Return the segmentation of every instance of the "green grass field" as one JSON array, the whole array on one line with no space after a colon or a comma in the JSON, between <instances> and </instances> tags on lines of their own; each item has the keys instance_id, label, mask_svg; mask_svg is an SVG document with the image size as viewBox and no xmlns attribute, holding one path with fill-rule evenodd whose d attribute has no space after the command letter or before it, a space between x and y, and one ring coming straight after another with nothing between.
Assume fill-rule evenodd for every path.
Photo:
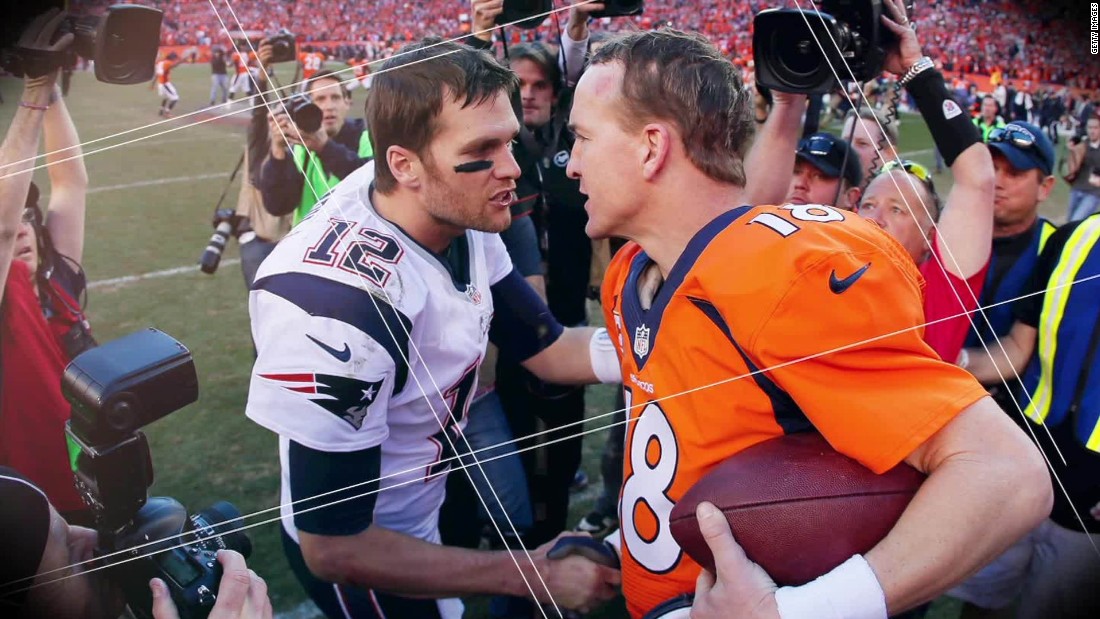
<instances>
[{"instance_id":1,"label":"green grass field","mask_svg":"<svg viewBox=\"0 0 1100 619\"><path fill-rule=\"evenodd\" d=\"M246 294L238 265L226 264L212 277L194 270L112 283L116 279L194 266L211 233L211 212L242 149L243 123L212 122L185 127L199 118L179 118L207 104L210 71L204 66L182 66L172 74L181 96L176 119L115 137L116 133L158 123L158 97L146 86L113 86L97 83L90 74L76 74L67 102L83 142L93 142L84 147L90 182L85 269L92 284L88 310L97 338L102 343L152 325L189 346L199 373L200 395L198 402L148 427L157 476L152 493L174 496L194 511L222 498L235 503L244 514L258 513L250 533L255 548L249 564L267 580L276 610L309 616L300 606L305 597L287 568L278 539L278 469L276 436L247 420L243 412L252 360ZM593 484L574 499L572 523L587 512L599 489L599 458L606 432L600 430L585 437L584 467ZM920 119L908 115L901 125L901 144L917 161L932 164L931 141ZM21 90L20 82L5 77L0 80L0 125L8 125ZM590 389L588 415L610 412L614 403L610 386ZM1057 221L1063 220L1068 193L1061 181L1043 212ZM931 617L946 619L958 616L956 604L941 600ZM592 615L609 619L627 616L619 603ZM484 603L475 600L466 616L483 617ZM352 115L362 115L362 93L356 91ZM949 174L939 176L936 183L945 193L950 184ZM45 169L37 171L36 179L46 192L48 185ZM232 186L226 204L235 205L237 186ZM237 257L235 244L225 255L226 263ZM606 419L589 423L589 430L607 425Z\"/></svg>"}]
</instances>

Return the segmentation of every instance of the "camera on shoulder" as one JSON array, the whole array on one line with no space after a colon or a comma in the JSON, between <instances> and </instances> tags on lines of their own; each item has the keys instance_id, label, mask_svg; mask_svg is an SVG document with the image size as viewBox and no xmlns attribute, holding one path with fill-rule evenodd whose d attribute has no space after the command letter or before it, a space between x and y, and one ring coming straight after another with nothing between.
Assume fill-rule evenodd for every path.
<instances>
[{"instance_id":1,"label":"camera on shoulder","mask_svg":"<svg viewBox=\"0 0 1100 619\"><path fill-rule=\"evenodd\" d=\"M757 83L781 92L812 94L828 93L841 81L851 80L864 82L875 78L880 73L889 48L897 44L897 37L880 22L884 13L882 0L822 0L817 3L820 10L782 9L767 9L757 14L754 19L753 52ZM906 12L911 13L912 1L906 1Z\"/></svg>"},{"instance_id":2,"label":"camera on shoulder","mask_svg":"<svg viewBox=\"0 0 1100 619\"><path fill-rule=\"evenodd\" d=\"M159 330L149 328L86 351L71 361L63 374L62 389L73 410L65 432L80 448L75 471L76 487L93 514L99 542L95 553L109 568L106 573L122 590L132 613L139 619L152 618L152 600L148 582L155 576L165 581L182 619L206 618L215 603L222 570L215 553L221 549L235 550L247 557L251 552L251 541L241 529L241 515L234 506L222 500L192 515L175 498L146 496L154 477L149 443L140 428L197 400L198 380L190 352L182 344Z\"/></svg>"},{"instance_id":3,"label":"camera on shoulder","mask_svg":"<svg viewBox=\"0 0 1100 619\"><path fill-rule=\"evenodd\" d=\"M114 84L136 84L150 81L154 77L163 12L159 9L138 5L119 4L108 7L104 15L84 16L67 16L57 30L53 43L65 34L72 33L75 39L68 51L56 52L12 46L0 50L0 66L18 77L42 77L63 66L71 66L75 61L74 54L94 62L95 76L99 81Z\"/></svg>"}]
</instances>

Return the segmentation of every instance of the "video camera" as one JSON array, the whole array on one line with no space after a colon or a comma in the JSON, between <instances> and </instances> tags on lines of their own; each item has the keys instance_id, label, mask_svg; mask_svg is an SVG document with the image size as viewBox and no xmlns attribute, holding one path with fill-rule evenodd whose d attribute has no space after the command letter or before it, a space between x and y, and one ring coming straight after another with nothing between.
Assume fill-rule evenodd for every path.
<instances>
[{"instance_id":1,"label":"video camera","mask_svg":"<svg viewBox=\"0 0 1100 619\"><path fill-rule=\"evenodd\" d=\"M821 0L815 3L821 10L803 11L799 9L766 9L754 17L753 52L757 83L780 92L819 94L830 92L840 80L868 81L877 76L881 70L889 48L897 43L897 37L880 23L883 12L882 0ZM912 2L905 2L906 14L911 14Z\"/></svg>"},{"instance_id":2,"label":"video camera","mask_svg":"<svg viewBox=\"0 0 1100 619\"><path fill-rule=\"evenodd\" d=\"M297 50L296 46L295 35L286 29L281 29L276 34L268 36L264 41L270 43L272 47L272 54L271 63L276 63L292 61L297 59Z\"/></svg>"},{"instance_id":3,"label":"video camera","mask_svg":"<svg viewBox=\"0 0 1100 619\"><path fill-rule=\"evenodd\" d=\"M74 43L65 52L50 52L14 46L0 50L0 65L17 77L41 77L63 66L72 66L77 55L94 62L95 77L100 81L113 84L136 84L150 81L155 73L155 64L159 46L162 11L146 6L119 4L109 7L103 16L65 17L56 34L57 38L69 33L74 34Z\"/></svg>"},{"instance_id":4,"label":"video camera","mask_svg":"<svg viewBox=\"0 0 1100 619\"><path fill-rule=\"evenodd\" d=\"M80 447L75 474L77 490L92 511L98 533L97 557L103 557L110 577L123 590L130 609L138 619L152 618L152 597L147 583L155 576L165 581L182 619L206 618L214 604L222 572L215 553L220 549L233 549L248 557L252 544L244 532L234 531L241 516L236 508L224 500L189 516L180 502L168 497L146 497L153 480L153 467L147 439L138 429L197 400L199 384L190 352L177 340L151 327L80 354L66 367L61 389L73 408L65 433Z\"/></svg>"},{"instance_id":5,"label":"video camera","mask_svg":"<svg viewBox=\"0 0 1100 619\"><path fill-rule=\"evenodd\" d=\"M553 0L505 0L502 13L497 17L496 24L510 24L514 22L517 27L531 29L539 27L553 8ZM591 17L596 18L640 15L644 9L644 0L600 0L605 6L604 10L592 13Z\"/></svg>"}]
</instances>

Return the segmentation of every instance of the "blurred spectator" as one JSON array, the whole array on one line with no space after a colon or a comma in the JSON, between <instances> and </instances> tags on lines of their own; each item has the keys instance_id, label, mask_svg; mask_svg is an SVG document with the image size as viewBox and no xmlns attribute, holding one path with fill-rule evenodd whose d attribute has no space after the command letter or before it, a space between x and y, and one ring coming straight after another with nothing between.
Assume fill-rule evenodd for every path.
<instances>
[{"instance_id":1,"label":"blurred spectator","mask_svg":"<svg viewBox=\"0 0 1100 619\"><path fill-rule=\"evenodd\" d=\"M210 62L211 70L211 79L210 106L214 106L218 101L217 93L221 91L220 103L226 103L228 99L228 95L229 81L227 71L227 65L224 51L220 48L214 48Z\"/></svg>"}]
</instances>

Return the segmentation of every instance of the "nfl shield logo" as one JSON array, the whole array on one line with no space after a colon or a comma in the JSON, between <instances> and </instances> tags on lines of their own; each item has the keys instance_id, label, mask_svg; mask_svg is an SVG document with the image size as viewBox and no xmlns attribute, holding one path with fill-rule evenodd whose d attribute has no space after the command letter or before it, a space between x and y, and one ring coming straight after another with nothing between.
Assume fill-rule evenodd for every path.
<instances>
[{"instance_id":1,"label":"nfl shield logo","mask_svg":"<svg viewBox=\"0 0 1100 619\"><path fill-rule=\"evenodd\" d=\"M650 329L644 325L643 325L636 328L635 333L633 350L640 357L644 357L648 354L650 346L649 338L650 334Z\"/></svg>"},{"instance_id":2,"label":"nfl shield logo","mask_svg":"<svg viewBox=\"0 0 1100 619\"><path fill-rule=\"evenodd\" d=\"M466 294L471 301L476 305L480 305L482 301L482 296L480 292L476 287L469 283L466 290Z\"/></svg>"}]
</instances>

